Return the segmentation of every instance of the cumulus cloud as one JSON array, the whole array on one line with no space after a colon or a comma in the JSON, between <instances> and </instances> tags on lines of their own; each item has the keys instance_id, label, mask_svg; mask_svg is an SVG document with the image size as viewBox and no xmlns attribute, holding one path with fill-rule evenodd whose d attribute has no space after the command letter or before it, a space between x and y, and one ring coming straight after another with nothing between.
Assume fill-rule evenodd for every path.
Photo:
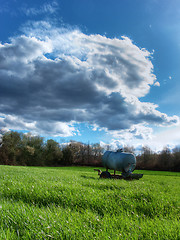
<instances>
[{"instance_id":1,"label":"cumulus cloud","mask_svg":"<svg viewBox=\"0 0 180 240\"><path fill-rule=\"evenodd\" d=\"M100 141L100 145L103 149L107 150L111 150L116 151L117 149L121 149L121 148L123 149L125 145L123 141L122 143L122 140L112 139L110 144L108 144L102 141Z\"/></svg>"},{"instance_id":2,"label":"cumulus cloud","mask_svg":"<svg viewBox=\"0 0 180 240\"><path fill-rule=\"evenodd\" d=\"M24 119L20 117L13 115L3 115L5 116L0 116L0 129L8 131L9 129L14 130L24 130L29 131L34 135L39 135L48 136L50 135L56 137L58 136L63 137L71 136L78 134L78 131L76 131L73 125L73 122L65 123L66 122L50 121L29 121L28 119Z\"/></svg>"},{"instance_id":3,"label":"cumulus cloud","mask_svg":"<svg viewBox=\"0 0 180 240\"><path fill-rule=\"evenodd\" d=\"M137 124L133 125L128 129L123 130L119 131L113 130L115 131L109 131L109 132L113 137L117 139L121 139L121 141L125 143L129 142L129 143L135 139L133 138L141 139L139 140L144 139L148 140L152 139L153 129L149 127L142 124Z\"/></svg>"},{"instance_id":4,"label":"cumulus cloud","mask_svg":"<svg viewBox=\"0 0 180 240\"><path fill-rule=\"evenodd\" d=\"M178 123L178 117L174 116L170 117L163 113L157 110L158 106L152 103L141 102L139 98L145 96L148 92L150 88L156 81L156 77L153 73L153 66L151 60L151 53L144 49L137 47L129 38L125 37L112 39L99 35L87 35L78 30L53 27L53 26L46 22L38 22L26 27L23 35L12 38L10 43L0 44L0 112L3 117L0 122L5 127L13 125L15 129L27 129L35 132L57 136L70 136L78 133L72 123L77 123L86 122L100 128L113 132L113 134L122 134L123 131L133 134L138 138L147 136L147 124L164 125L169 125Z\"/></svg>"}]
</instances>

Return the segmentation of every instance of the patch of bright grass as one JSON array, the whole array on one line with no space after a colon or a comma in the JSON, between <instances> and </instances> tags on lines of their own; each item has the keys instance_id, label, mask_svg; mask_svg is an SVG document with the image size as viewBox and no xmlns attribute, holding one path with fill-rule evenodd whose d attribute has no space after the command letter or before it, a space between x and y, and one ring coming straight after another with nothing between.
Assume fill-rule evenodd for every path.
<instances>
[{"instance_id":1,"label":"patch of bright grass","mask_svg":"<svg viewBox=\"0 0 180 240\"><path fill-rule=\"evenodd\" d=\"M144 171L134 171L138 173L144 173L143 179L131 181L108 179L99 179L97 172L93 172L93 168L84 167L48 168L26 167L0 166L0 239L8 240L19 239L125 239L180 239L180 230L179 226L180 210L180 173Z\"/></svg>"}]
</instances>

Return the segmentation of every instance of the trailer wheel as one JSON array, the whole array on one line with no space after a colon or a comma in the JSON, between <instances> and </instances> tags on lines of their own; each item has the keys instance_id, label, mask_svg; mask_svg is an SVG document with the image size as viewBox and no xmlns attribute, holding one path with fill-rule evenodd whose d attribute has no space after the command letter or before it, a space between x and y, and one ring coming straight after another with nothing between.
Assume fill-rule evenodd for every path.
<instances>
[{"instance_id":1,"label":"trailer wheel","mask_svg":"<svg viewBox=\"0 0 180 240\"><path fill-rule=\"evenodd\" d=\"M105 171L100 174L100 178L111 178L112 177L110 173L106 171Z\"/></svg>"}]
</instances>

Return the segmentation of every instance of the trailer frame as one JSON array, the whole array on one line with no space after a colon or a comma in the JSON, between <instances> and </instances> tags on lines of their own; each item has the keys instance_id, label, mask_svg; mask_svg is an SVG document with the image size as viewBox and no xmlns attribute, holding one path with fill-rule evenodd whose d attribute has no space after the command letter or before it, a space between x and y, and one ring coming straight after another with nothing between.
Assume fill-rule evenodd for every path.
<instances>
[{"instance_id":1,"label":"trailer frame","mask_svg":"<svg viewBox=\"0 0 180 240\"><path fill-rule=\"evenodd\" d=\"M94 169L94 171L98 171L98 176L99 174L100 178L115 179L133 180L136 180L134 179L138 180L143 177L143 174L139 174L128 172L130 173L121 173L121 175L119 174L115 174L115 170L114 173L114 174L109 173L111 172L106 171L102 171L99 169Z\"/></svg>"}]
</instances>

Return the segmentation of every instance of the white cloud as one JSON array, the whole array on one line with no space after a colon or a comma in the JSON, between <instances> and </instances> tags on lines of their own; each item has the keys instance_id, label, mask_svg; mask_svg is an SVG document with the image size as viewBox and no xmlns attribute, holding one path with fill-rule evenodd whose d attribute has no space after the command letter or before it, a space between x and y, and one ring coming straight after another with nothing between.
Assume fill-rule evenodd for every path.
<instances>
[{"instance_id":1,"label":"white cloud","mask_svg":"<svg viewBox=\"0 0 180 240\"><path fill-rule=\"evenodd\" d=\"M0 117L0 129L6 129L6 131L13 130L24 130L29 131L34 135L39 135L48 136L50 135L55 137L59 136L62 137L66 137L75 135L76 133L78 134L79 132L74 128L73 123L55 122L51 122L43 121L39 122L35 121L26 122L28 121L20 117L9 115L5 115L2 117Z\"/></svg>"},{"instance_id":2,"label":"white cloud","mask_svg":"<svg viewBox=\"0 0 180 240\"><path fill-rule=\"evenodd\" d=\"M158 86L159 88L160 84L157 80L154 84L154 86Z\"/></svg>"},{"instance_id":3,"label":"white cloud","mask_svg":"<svg viewBox=\"0 0 180 240\"><path fill-rule=\"evenodd\" d=\"M56 12L58 8L58 4L57 1L51 1L53 2L48 2L44 3L41 7L30 7L26 5L20 9L25 15L30 16L34 16L44 14L52 14Z\"/></svg>"},{"instance_id":4,"label":"white cloud","mask_svg":"<svg viewBox=\"0 0 180 240\"><path fill-rule=\"evenodd\" d=\"M171 148L176 147L174 146L180 145L180 124L176 125L178 126L168 127L170 128L164 128L160 131L157 133L155 133L150 141L145 141L144 143L149 146L156 151L159 151L163 149L163 147L167 146L167 145Z\"/></svg>"},{"instance_id":5,"label":"white cloud","mask_svg":"<svg viewBox=\"0 0 180 240\"><path fill-rule=\"evenodd\" d=\"M87 35L78 30L53 27L50 23L44 22L37 22L32 25L27 26L23 35L12 38L10 44L0 44L0 110L5 118L1 120L1 126L16 129L25 129L47 135L56 136L71 136L78 133L73 124L75 122L79 123L86 122L94 126L93 130L100 129L104 129L117 137L121 137L125 139L134 137L139 138L147 138L151 134L151 128L147 125L172 125L178 123L178 117L174 116L170 117L156 109L158 108L157 104L141 102L138 98L147 95L151 85L157 84L156 77L153 73L153 66L151 62L151 54L147 50L138 48L130 39L126 37L112 39L99 35Z\"/></svg>"},{"instance_id":6,"label":"white cloud","mask_svg":"<svg viewBox=\"0 0 180 240\"><path fill-rule=\"evenodd\" d=\"M156 152L162 151L164 147L168 146L171 150L175 147L180 145L180 125L176 125L178 126L174 126L167 128L163 128L157 132L153 132L152 128L147 128L143 126L137 126L140 128L136 129L136 126L133 132L133 127L129 130L113 132L111 132L111 139L108 144L102 141L100 143L102 147L106 150L110 148L110 149L115 151L119 148L122 148L126 146L133 146L135 149L136 154L137 154L141 151L142 147L146 146L150 147L150 149Z\"/></svg>"},{"instance_id":7,"label":"white cloud","mask_svg":"<svg viewBox=\"0 0 180 240\"><path fill-rule=\"evenodd\" d=\"M146 140L152 139L152 136L153 132L152 128L145 126L142 124L135 124L137 125L133 125L128 129L117 131L109 131L109 132L113 137L117 139L121 139L122 141L130 144L135 139L148 139Z\"/></svg>"},{"instance_id":8,"label":"white cloud","mask_svg":"<svg viewBox=\"0 0 180 240\"><path fill-rule=\"evenodd\" d=\"M121 149L121 148L123 149L125 145L123 141L121 140L112 139L110 144L108 144L102 141L100 141L100 146L106 150L116 151L117 149Z\"/></svg>"}]
</instances>

